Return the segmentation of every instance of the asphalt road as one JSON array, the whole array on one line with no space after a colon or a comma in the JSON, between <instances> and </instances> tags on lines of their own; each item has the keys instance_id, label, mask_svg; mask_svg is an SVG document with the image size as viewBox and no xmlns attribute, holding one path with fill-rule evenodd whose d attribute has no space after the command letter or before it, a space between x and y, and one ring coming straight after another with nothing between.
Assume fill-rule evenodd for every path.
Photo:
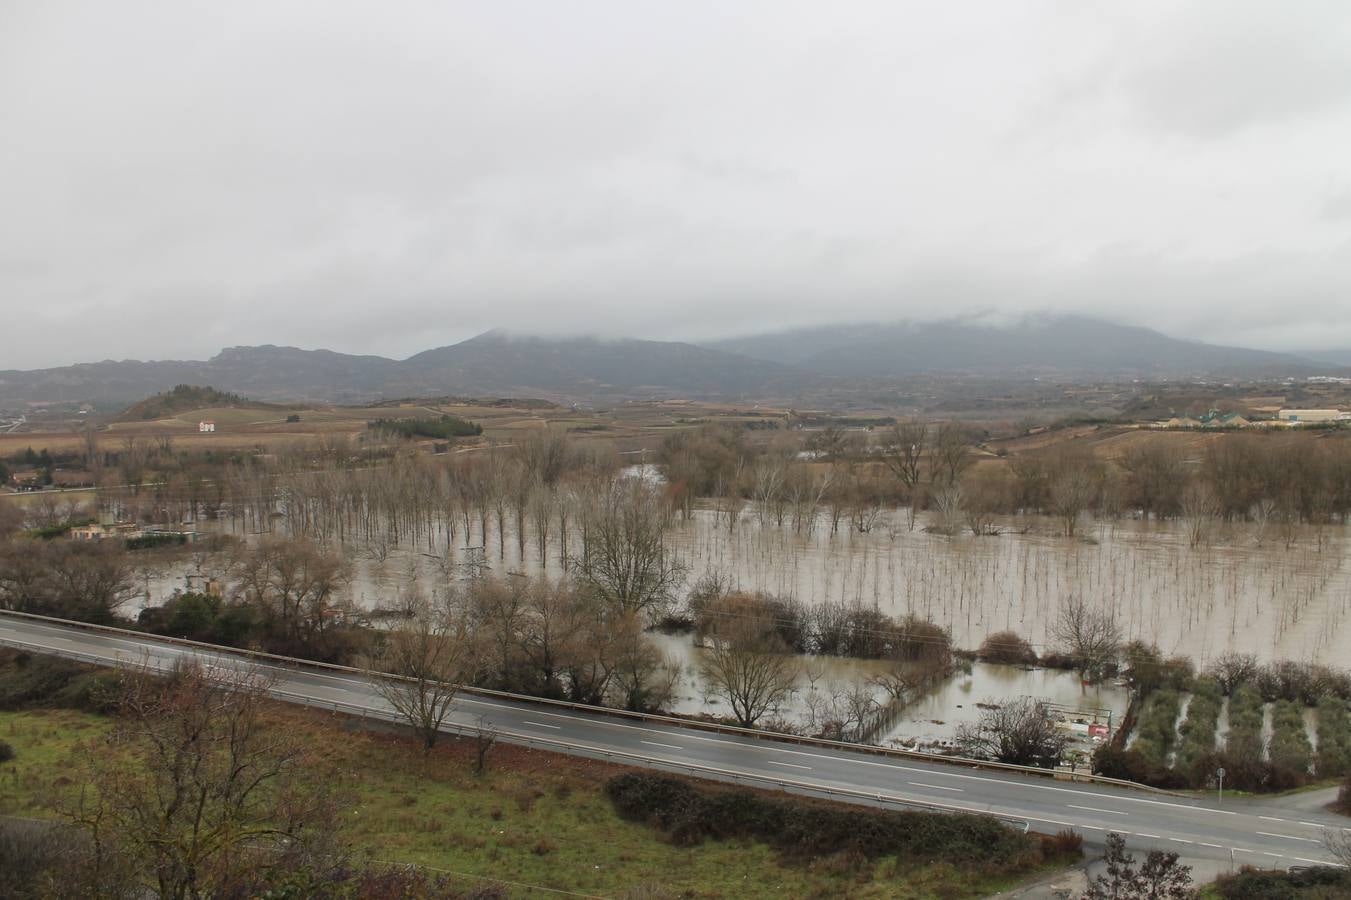
<instances>
[{"instance_id":1,"label":"asphalt road","mask_svg":"<svg viewBox=\"0 0 1351 900\"><path fill-rule=\"evenodd\" d=\"M1046 778L938 763L904 760L639 721L529 702L463 694L456 699L447 730L472 729L487 724L499 732L499 739L654 768L795 791L884 806L910 803L951 810L992 814L1022 822L1043 833L1073 827L1092 845L1101 844L1108 832L1122 833L1132 849L1155 847L1177 851L1186 858L1275 867L1304 866L1332 862L1321 840L1325 829L1346 827L1347 819L1322 811L1293 812L1252 800L1228 800L1219 808L1213 795L1202 799L1178 798L1101 785L1060 782ZM277 696L292 702L385 718L392 715L387 703L360 674L258 664L242 656L162 642L150 637L118 635L0 615L0 644L109 664L168 666L181 656L195 656L208 665L264 669Z\"/></svg>"}]
</instances>

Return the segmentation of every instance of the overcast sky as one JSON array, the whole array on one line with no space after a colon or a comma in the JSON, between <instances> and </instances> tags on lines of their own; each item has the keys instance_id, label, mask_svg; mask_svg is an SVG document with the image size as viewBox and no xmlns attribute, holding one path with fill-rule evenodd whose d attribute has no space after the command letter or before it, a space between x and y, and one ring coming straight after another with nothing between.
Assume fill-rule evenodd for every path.
<instances>
[{"instance_id":1,"label":"overcast sky","mask_svg":"<svg viewBox=\"0 0 1351 900\"><path fill-rule=\"evenodd\" d=\"M1031 310L1086 312L1206 340L1280 349L1351 347L1351 2L1279 2L765 2L389 2L0 0L0 370L111 358L204 358L231 344L278 343L402 357L492 327L691 339L821 321L1014 315Z\"/></svg>"}]
</instances>

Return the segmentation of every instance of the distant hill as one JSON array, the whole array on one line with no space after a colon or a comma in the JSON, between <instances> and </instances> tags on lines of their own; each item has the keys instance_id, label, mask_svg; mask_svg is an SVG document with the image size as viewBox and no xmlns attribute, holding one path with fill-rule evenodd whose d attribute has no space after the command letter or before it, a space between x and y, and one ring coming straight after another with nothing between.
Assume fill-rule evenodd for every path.
<instances>
[{"instance_id":1,"label":"distant hill","mask_svg":"<svg viewBox=\"0 0 1351 900\"><path fill-rule=\"evenodd\" d=\"M838 377L894 378L924 373L972 373L988 375L1071 375L1165 377L1217 375L1256 377L1310 374L1322 371L1326 365L1300 356L1175 339L1146 328L1119 325L1080 316L1033 316L1007 326L960 320L921 323L907 322L805 328L712 342L708 347Z\"/></svg>"},{"instance_id":2,"label":"distant hill","mask_svg":"<svg viewBox=\"0 0 1351 900\"><path fill-rule=\"evenodd\" d=\"M1351 348L1346 349L1310 352L1302 355L1314 361L1344 368L1351 367Z\"/></svg>"},{"instance_id":3,"label":"distant hill","mask_svg":"<svg viewBox=\"0 0 1351 900\"><path fill-rule=\"evenodd\" d=\"M394 385L448 384L465 393L583 397L600 395L733 397L744 396L791 395L820 379L785 366L683 343L622 339L513 337L494 330L456 345L421 352L402 363Z\"/></svg>"},{"instance_id":4,"label":"distant hill","mask_svg":"<svg viewBox=\"0 0 1351 900\"><path fill-rule=\"evenodd\" d=\"M516 337L494 330L454 345L424 351L405 360L267 345L228 348L207 361L109 361L33 371L0 371L0 406L37 402L127 403L183 385L213 385L217 391L263 401L366 403L401 397L439 396L531 397L550 402L675 397L720 400L791 401L860 389L872 396L886 396L900 381L918 375L973 374L995 379L1058 376L1110 379L1203 376L1255 378L1334 373L1340 370L1303 357L1174 339L1151 330L1072 316L1039 316L1005 327L970 321L825 326L739 338L697 346L688 343L624 339Z\"/></svg>"},{"instance_id":5,"label":"distant hill","mask_svg":"<svg viewBox=\"0 0 1351 900\"><path fill-rule=\"evenodd\" d=\"M208 361L109 361L33 371L0 371L0 405L30 402L67 402L126 403L185 384L212 384L217 390L260 400L356 403L399 397L441 395L538 398L547 402L597 398L691 397L696 398L789 398L821 381L820 377L773 363L683 343L631 340L515 338L496 331L457 344L426 351L403 361L273 345L228 348Z\"/></svg>"},{"instance_id":6,"label":"distant hill","mask_svg":"<svg viewBox=\"0 0 1351 900\"><path fill-rule=\"evenodd\" d=\"M114 417L114 421L130 422L168 418L187 411L210 408L283 409L278 405L248 400L236 394L223 392L208 386L180 384L169 391L157 394L133 404Z\"/></svg>"}]
</instances>

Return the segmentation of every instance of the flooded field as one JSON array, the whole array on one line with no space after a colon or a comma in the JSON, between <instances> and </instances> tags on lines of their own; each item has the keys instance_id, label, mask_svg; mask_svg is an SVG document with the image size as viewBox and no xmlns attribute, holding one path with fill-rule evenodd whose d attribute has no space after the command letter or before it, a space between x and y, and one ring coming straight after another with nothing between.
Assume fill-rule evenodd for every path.
<instances>
[{"instance_id":1,"label":"flooded field","mask_svg":"<svg viewBox=\"0 0 1351 900\"><path fill-rule=\"evenodd\" d=\"M721 573L742 590L767 592L807 603L864 604L897 616L913 614L936 622L951 631L956 647L975 648L991 632L1010 629L1029 639L1039 652L1055 647L1048 630L1064 597L1077 596L1114 611L1126 637L1156 643L1165 654L1187 654L1200 666L1227 650L1252 653L1264 660L1287 659L1351 666L1351 578L1344 527L1302 528L1290 546L1274 540L1259 544L1247 526L1223 527L1208 546L1191 547L1181 524L1120 520L1087 524L1080 539L1061 538L1050 521L1024 517L1004 523L1000 535L947 537L925 531L924 515L910 531L900 510L868 533L851 533L844 525L833 536L824 520L803 534L765 522L746 509L732 528L711 509L696 509L690 519L674 523L668 544L685 566L687 583L710 571ZM348 596L360 608L382 607L412 583L429 589L466 576L481 564L490 572L562 575L567 567L556 534L550 534L543 560L531 526L524 542L518 542L509 522L501 541L491 521L486 536L478 528L419 546L344 546L353 566ZM195 561L146 574L150 602L159 602L178 586ZM567 552L579 552L574 532ZM208 525L228 531L223 520Z\"/></svg>"}]
</instances>

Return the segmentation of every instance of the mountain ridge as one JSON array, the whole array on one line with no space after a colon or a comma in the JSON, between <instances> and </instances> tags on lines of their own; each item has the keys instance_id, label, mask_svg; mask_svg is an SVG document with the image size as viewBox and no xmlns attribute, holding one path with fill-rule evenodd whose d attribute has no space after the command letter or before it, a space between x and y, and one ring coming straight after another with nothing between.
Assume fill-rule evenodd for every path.
<instances>
[{"instance_id":1,"label":"mountain ridge","mask_svg":"<svg viewBox=\"0 0 1351 900\"><path fill-rule=\"evenodd\" d=\"M528 336L495 329L451 345L428 349L402 360L274 344L226 347L208 360L110 360L28 371L0 371L0 405L35 402L129 403L183 384L209 384L223 391L263 401L365 402L419 395L534 396L549 400L666 398L792 400L824 390L848 390L865 385L871 390L920 374L970 374L1003 377L1173 378L1216 375L1267 378L1339 372L1331 363L1288 354L1186 341L1148 329L1074 316L1032 317L1003 326L967 320L854 324L795 329L696 344L623 338Z\"/></svg>"}]
</instances>

